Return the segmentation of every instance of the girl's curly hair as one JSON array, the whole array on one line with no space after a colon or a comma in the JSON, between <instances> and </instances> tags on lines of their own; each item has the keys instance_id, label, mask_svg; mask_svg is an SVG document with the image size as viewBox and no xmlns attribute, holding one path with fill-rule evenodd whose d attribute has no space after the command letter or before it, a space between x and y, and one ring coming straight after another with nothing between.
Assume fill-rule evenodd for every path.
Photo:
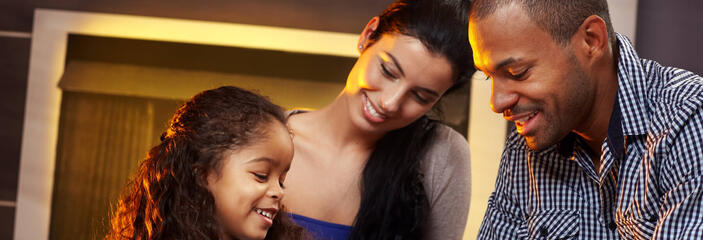
<instances>
[{"instance_id":1,"label":"girl's curly hair","mask_svg":"<svg viewBox=\"0 0 703 240\"><path fill-rule=\"evenodd\" d=\"M210 172L219 173L224 151L240 149L263 137L267 124L278 122L284 125L286 120L283 109L257 94L235 87L228 86L202 92L198 94L179 108L170 121L168 128L161 137L162 142L152 148L139 166L135 177L125 189L111 220L111 229L105 239L218 239L223 231L217 221L215 215L215 201L213 195L207 188L207 177ZM305 230L291 222L286 214L277 214L273 225L269 230L266 239L305 239Z\"/></svg>"}]
</instances>

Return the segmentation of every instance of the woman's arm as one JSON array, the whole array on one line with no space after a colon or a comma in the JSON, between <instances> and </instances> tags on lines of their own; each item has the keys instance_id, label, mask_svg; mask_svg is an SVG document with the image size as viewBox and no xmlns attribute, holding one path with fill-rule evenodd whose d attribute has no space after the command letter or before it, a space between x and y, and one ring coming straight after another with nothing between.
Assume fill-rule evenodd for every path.
<instances>
[{"instance_id":1,"label":"woman's arm","mask_svg":"<svg viewBox=\"0 0 703 240\"><path fill-rule=\"evenodd\" d=\"M429 220L425 229L425 239L462 239L469 210L471 186L469 146L465 138L457 132L444 125L439 125L437 129L435 140L426 154L427 158L423 161L424 185L430 205L430 211Z\"/></svg>"}]
</instances>

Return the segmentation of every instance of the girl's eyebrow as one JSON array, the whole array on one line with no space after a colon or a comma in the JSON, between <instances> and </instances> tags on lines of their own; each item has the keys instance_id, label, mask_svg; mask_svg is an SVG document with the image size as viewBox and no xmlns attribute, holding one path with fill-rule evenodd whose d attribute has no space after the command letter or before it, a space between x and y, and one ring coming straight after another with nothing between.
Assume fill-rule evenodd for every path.
<instances>
[{"instance_id":1,"label":"girl's eyebrow","mask_svg":"<svg viewBox=\"0 0 703 240\"><path fill-rule=\"evenodd\" d=\"M258 157L260 158L256 158L248 160L247 163L250 162L259 162L264 161L271 162L272 160L272 159L265 157Z\"/></svg>"},{"instance_id":2,"label":"girl's eyebrow","mask_svg":"<svg viewBox=\"0 0 703 240\"><path fill-rule=\"evenodd\" d=\"M388 62L392 62L398 69L401 75L404 76L404 72L401 66L395 57L390 53L386 51L383 51L381 55L381 57L384 61Z\"/></svg>"},{"instance_id":3,"label":"girl's eyebrow","mask_svg":"<svg viewBox=\"0 0 703 240\"><path fill-rule=\"evenodd\" d=\"M267 157L259 157L257 158L251 159L245 162L245 164L251 164L255 163L264 162L268 163L269 165L273 167L277 167L281 165L281 162L277 160ZM290 168L290 167L291 166L287 167Z\"/></svg>"},{"instance_id":4,"label":"girl's eyebrow","mask_svg":"<svg viewBox=\"0 0 703 240\"><path fill-rule=\"evenodd\" d=\"M260 157L252 159L251 159L245 162L246 164L262 162L266 162L270 164L274 164L275 160L274 162L273 159L266 157Z\"/></svg>"}]
</instances>

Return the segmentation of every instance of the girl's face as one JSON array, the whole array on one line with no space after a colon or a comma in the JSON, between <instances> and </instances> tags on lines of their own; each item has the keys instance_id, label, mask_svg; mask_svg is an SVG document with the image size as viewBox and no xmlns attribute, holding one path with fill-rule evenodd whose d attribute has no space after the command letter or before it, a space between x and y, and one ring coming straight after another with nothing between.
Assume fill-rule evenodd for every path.
<instances>
[{"instance_id":1,"label":"girl's face","mask_svg":"<svg viewBox=\"0 0 703 240\"><path fill-rule=\"evenodd\" d=\"M283 183L293 157L293 144L287 128L278 121L273 120L266 126L262 126L267 129L267 133L252 144L235 151L226 152L223 157L222 167L219 173L211 173L208 177L208 188L214 196L216 209L216 215L224 231L222 239L264 239L270 227L274 218L281 210L281 200L283 196Z\"/></svg>"},{"instance_id":2,"label":"girl's face","mask_svg":"<svg viewBox=\"0 0 703 240\"><path fill-rule=\"evenodd\" d=\"M443 56L437 55L429 51L421 41L413 37L400 34L384 34L381 38L371 45L364 49L349 75L344 93L352 120L359 128L369 131L383 133L407 126L429 111L445 92L453 83L453 72L450 62ZM362 34L362 46L365 41Z\"/></svg>"}]
</instances>

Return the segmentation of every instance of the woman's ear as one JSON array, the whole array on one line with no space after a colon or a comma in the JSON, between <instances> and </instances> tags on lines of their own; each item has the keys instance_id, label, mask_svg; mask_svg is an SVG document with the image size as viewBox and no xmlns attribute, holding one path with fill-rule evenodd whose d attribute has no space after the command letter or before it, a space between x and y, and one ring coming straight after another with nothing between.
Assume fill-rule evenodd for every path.
<instances>
[{"instance_id":1,"label":"woman's ear","mask_svg":"<svg viewBox=\"0 0 703 240\"><path fill-rule=\"evenodd\" d=\"M365 49L369 41L369 37L375 32L378 26L379 21L379 17L373 17L367 24L360 35L358 43L357 48L360 53Z\"/></svg>"}]
</instances>

